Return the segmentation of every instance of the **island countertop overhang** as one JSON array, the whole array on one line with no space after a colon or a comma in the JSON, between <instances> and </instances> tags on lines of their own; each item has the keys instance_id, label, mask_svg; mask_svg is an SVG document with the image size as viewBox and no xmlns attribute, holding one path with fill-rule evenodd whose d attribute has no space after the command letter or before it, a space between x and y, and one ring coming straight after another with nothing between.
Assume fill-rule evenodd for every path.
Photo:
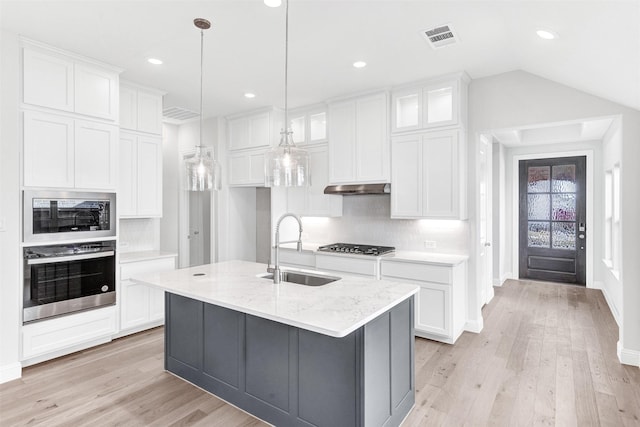
<instances>
[{"instance_id":1,"label":"island countertop overhang","mask_svg":"<svg viewBox=\"0 0 640 427\"><path fill-rule=\"evenodd\" d=\"M258 275L266 273L265 265L246 261L227 261L219 263L203 265L166 272L145 274L131 278L135 282L159 288L172 293L322 334L339 338L346 336L418 292L420 287L410 284L344 275L340 280L318 287L308 286L283 282L277 285Z\"/></svg>"}]
</instances>

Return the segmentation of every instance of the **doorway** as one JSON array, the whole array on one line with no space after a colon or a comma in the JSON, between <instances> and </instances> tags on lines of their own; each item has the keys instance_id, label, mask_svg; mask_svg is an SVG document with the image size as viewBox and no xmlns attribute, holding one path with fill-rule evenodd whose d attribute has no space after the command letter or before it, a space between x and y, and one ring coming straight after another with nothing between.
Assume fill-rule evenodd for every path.
<instances>
[{"instance_id":1,"label":"doorway","mask_svg":"<svg viewBox=\"0 0 640 427\"><path fill-rule=\"evenodd\" d=\"M519 160L519 246L519 278L586 285L586 223L586 156Z\"/></svg>"}]
</instances>

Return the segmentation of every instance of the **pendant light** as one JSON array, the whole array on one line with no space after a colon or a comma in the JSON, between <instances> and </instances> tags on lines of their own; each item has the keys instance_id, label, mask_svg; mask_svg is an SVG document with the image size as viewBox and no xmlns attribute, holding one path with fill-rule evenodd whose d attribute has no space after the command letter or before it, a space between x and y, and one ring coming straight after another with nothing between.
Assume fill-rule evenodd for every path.
<instances>
[{"instance_id":1,"label":"pendant light","mask_svg":"<svg viewBox=\"0 0 640 427\"><path fill-rule=\"evenodd\" d=\"M288 119L288 94L287 90L288 80L288 15L289 1L285 0L285 59L284 82L284 129L281 130L281 137L279 146L268 152L265 156L265 186L269 187L278 186L283 186L287 187L296 186L308 186L310 178L309 163L309 158L306 150L299 149L293 141L292 132Z\"/></svg>"},{"instance_id":2,"label":"pendant light","mask_svg":"<svg viewBox=\"0 0 640 427\"><path fill-rule=\"evenodd\" d=\"M203 49L204 30L209 29L211 24L208 20L201 18L195 18L194 25L200 29L201 36L200 57L200 112L199 135L199 143L196 147L194 156L185 160L187 177L186 182L188 191L200 191L219 190L221 185L221 173L220 164L213 158L212 149L208 150L203 144Z\"/></svg>"}]
</instances>

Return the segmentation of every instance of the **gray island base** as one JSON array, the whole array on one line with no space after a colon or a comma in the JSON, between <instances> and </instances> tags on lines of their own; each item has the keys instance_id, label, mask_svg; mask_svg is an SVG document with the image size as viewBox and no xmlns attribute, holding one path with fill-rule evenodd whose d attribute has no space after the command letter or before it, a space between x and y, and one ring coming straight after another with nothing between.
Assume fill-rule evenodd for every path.
<instances>
[{"instance_id":1,"label":"gray island base","mask_svg":"<svg viewBox=\"0 0 640 427\"><path fill-rule=\"evenodd\" d=\"M415 395L414 376L413 295L343 338L332 337L168 292L166 292L165 355L166 370L210 392L265 421L280 427L295 426L358 427L399 426L414 405Z\"/></svg>"}]
</instances>

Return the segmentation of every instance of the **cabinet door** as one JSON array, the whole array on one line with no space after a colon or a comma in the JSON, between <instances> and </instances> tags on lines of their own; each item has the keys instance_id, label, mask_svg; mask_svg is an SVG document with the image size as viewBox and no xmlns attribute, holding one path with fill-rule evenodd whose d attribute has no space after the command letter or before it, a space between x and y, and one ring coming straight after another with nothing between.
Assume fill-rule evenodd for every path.
<instances>
[{"instance_id":1,"label":"cabinet door","mask_svg":"<svg viewBox=\"0 0 640 427\"><path fill-rule=\"evenodd\" d=\"M123 281L121 284L122 295L121 314L121 329L129 329L149 322L150 315L149 308L149 287L129 281Z\"/></svg>"},{"instance_id":2,"label":"cabinet door","mask_svg":"<svg viewBox=\"0 0 640 427\"><path fill-rule=\"evenodd\" d=\"M142 90L137 90L137 131L146 132L156 134L162 134L162 110L163 100L161 95L146 92Z\"/></svg>"},{"instance_id":3,"label":"cabinet door","mask_svg":"<svg viewBox=\"0 0 640 427\"><path fill-rule=\"evenodd\" d=\"M389 143L387 132L387 94L380 94L375 96L359 99L356 108L356 182L388 182L390 178L389 172L390 166Z\"/></svg>"},{"instance_id":4,"label":"cabinet door","mask_svg":"<svg viewBox=\"0 0 640 427\"><path fill-rule=\"evenodd\" d=\"M436 218L455 218L459 216L459 158L458 151L459 135L458 131L430 132L423 135L423 208L424 216Z\"/></svg>"},{"instance_id":5,"label":"cabinet door","mask_svg":"<svg viewBox=\"0 0 640 427\"><path fill-rule=\"evenodd\" d=\"M162 216L162 144L160 138L139 136L137 144L137 172L136 176L137 186L137 212L138 216Z\"/></svg>"},{"instance_id":6,"label":"cabinet door","mask_svg":"<svg viewBox=\"0 0 640 427\"><path fill-rule=\"evenodd\" d=\"M264 165L265 157L264 153L261 152L257 153L249 153L250 167L250 172L249 183L258 186L264 186L265 179L264 176Z\"/></svg>"},{"instance_id":7,"label":"cabinet door","mask_svg":"<svg viewBox=\"0 0 640 427\"><path fill-rule=\"evenodd\" d=\"M333 104L329 106L329 177L331 184L338 184L354 182L356 179L355 167L356 145L356 105L355 101L347 101Z\"/></svg>"},{"instance_id":8,"label":"cabinet door","mask_svg":"<svg viewBox=\"0 0 640 427\"><path fill-rule=\"evenodd\" d=\"M79 113L111 120L115 121L118 117L118 89L119 79L117 73L98 67L86 64L76 64L74 68L74 78L75 82L74 89L75 113Z\"/></svg>"},{"instance_id":9,"label":"cabinet door","mask_svg":"<svg viewBox=\"0 0 640 427\"><path fill-rule=\"evenodd\" d=\"M416 295L415 306L415 328L417 332L433 333L447 337L451 337L451 286L432 283L420 283L420 292Z\"/></svg>"},{"instance_id":10,"label":"cabinet door","mask_svg":"<svg viewBox=\"0 0 640 427\"><path fill-rule=\"evenodd\" d=\"M229 185L236 186L264 186L264 152L246 152L239 154L233 154L228 156L229 178Z\"/></svg>"},{"instance_id":11,"label":"cabinet door","mask_svg":"<svg viewBox=\"0 0 640 427\"><path fill-rule=\"evenodd\" d=\"M413 136L396 137L392 142L392 174L391 181L392 185L391 198L391 218L420 218L423 214L423 196L422 173L423 166L422 145L422 141L420 135L411 135Z\"/></svg>"},{"instance_id":12,"label":"cabinet door","mask_svg":"<svg viewBox=\"0 0 640 427\"><path fill-rule=\"evenodd\" d=\"M306 193L305 215L310 216L342 216L342 195L324 195L324 188L328 185L329 179L328 173L329 169L329 163L328 147L324 146L309 149L309 162L311 174L311 178L309 187L303 187Z\"/></svg>"},{"instance_id":13,"label":"cabinet door","mask_svg":"<svg viewBox=\"0 0 640 427\"><path fill-rule=\"evenodd\" d=\"M75 187L86 189L115 189L117 184L117 160L118 126L75 120Z\"/></svg>"},{"instance_id":14,"label":"cabinet door","mask_svg":"<svg viewBox=\"0 0 640 427\"><path fill-rule=\"evenodd\" d=\"M122 132L120 136L118 169L119 173L117 211L119 216L135 216L137 212L136 170L137 156L137 136Z\"/></svg>"},{"instance_id":15,"label":"cabinet door","mask_svg":"<svg viewBox=\"0 0 640 427\"><path fill-rule=\"evenodd\" d=\"M426 87L423 92L423 121L425 129L438 126L443 126L454 125L458 123L458 111L459 101L458 86L457 82L451 82L446 84L434 85Z\"/></svg>"},{"instance_id":16,"label":"cabinet door","mask_svg":"<svg viewBox=\"0 0 640 427\"><path fill-rule=\"evenodd\" d=\"M120 86L119 99L119 124L121 128L132 130L136 130L138 118L137 115L137 91L136 89L123 86Z\"/></svg>"},{"instance_id":17,"label":"cabinet door","mask_svg":"<svg viewBox=\"0 0 640 427\"><path fill-rule=\"evenodd\" d=\"M149 321L155 321L164 319L165 313L165 308L164 310L165 302L165 293L163 290L156 288L149 288Z\"/></svg>"},{"instance_id":18,"label":"cabinet door","mask_svg":"<svg viewBox=\"0 0 640 427\"><path fill-rule=\"evenodd\" d=\"M74 87L73 62L59 57L29 49L23 49L23 99L24 103L47 107L65 111L74 111Z\"/></svg>"},{"instance_id":19,"label":"cabinet door","mask_svg":"<svg viewBox=\"0 0 640 427\"><path fill-rule=\"evenodd\" d=\"M327 141L327 114L325 110L320 112L310 113L308 117L308 143L319 143Z\"/></svg>"},{"instance_id":20,"label":"cabinet door","mask_svg":"<svg viewBox=\"0 0 640 427\"><path fill-rule=\"evenodd\" d=\"M228 124L229 140L229 150L236 150L241 149L248 148L249 144L250 133L249 128L249 120L246 118L238 118L236 119L229 120Z\"/></svg>"},{"instance_id":21,"label":"cabinet door","mask_svg":"<svg viewBox=\"0 0 640 427\"><path fill-rule=\"evenodd\" d=\"M408 89L394 91L392 95L392 131L395 132L416 130L422 128L422 107L423 103L422 96L422 88L412 88Z\"/></svg>"},{"instance_id":22,"label":"cabinet door","mask_svg":"<svg viewBox=\"0 0 640 427\"><path fill-rule=\"evenodd\" d=\"M74 187L74 119L49 114L25 111L24 116L24 186L56 187L69 188Z\"/></svg>"},{"instance_id":23,"label":"cabinet door","mask_svg":"<svg viewBox=\"0 0 640 427\"><path fill-rule=\"evenodd\" d=\"M304 144L307 142L306 135L306 115L302 114L303 115L294 115L289 118L289 125L292 132L292 137L295 144Z\"/></svg>"},{"instance_id":24,"label":"cabinet door","mask_svg":"<svg viewBox=\"0 0 640 427\"><path fill-rule=\"evenodd\" d=\"M269 147L271 144L270 121L270 112L265 112L249 117L249 127L250 131L249 148Z\"/></svg>"}]
</instances>

